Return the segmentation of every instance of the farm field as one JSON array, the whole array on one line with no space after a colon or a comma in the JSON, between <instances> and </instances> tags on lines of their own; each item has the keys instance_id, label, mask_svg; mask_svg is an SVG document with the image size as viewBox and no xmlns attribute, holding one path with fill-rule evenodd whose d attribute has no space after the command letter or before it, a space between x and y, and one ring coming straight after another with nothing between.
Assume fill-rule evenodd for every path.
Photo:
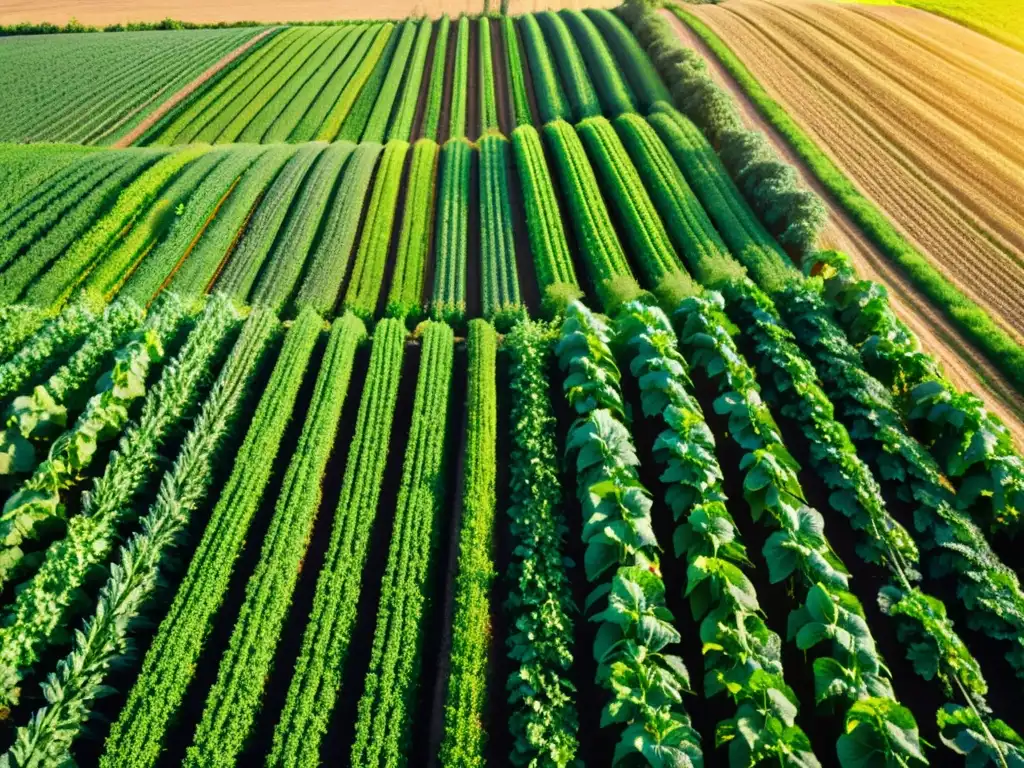
<instances>
[{"instance_id":1,"label":"farm field","mask_svg":"<svg viewBox=\"0 0 1024 768\"><path fill-rule=\"evenodd\" d=\"M232 48L197 75L151 69L161 91L111 139L0 144L0 768L216 766L789 766L1023 766L1024 592L1016 537L1024 526L1023 422L976 377L997 377L1011 400L1024 394L1008 373L1020 346L957 348L937 332L944 307L908 303L881 248L865 261L865 239L755 114L666 11L632 2L620 7L443 16L230 28ZM211 30L65 33L53 45L90 37L106 47ZM94 109L67 98L54 105L77 127Z\"/></svg>"}]
</instances>

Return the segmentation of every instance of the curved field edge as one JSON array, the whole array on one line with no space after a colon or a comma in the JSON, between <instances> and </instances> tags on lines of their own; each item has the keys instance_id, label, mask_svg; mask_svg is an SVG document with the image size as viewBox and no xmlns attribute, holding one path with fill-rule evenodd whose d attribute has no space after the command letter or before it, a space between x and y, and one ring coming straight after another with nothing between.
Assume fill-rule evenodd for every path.
<instances>
[{"instance_id":1,"label":"curved field edge","mask_svg":"<svg viewBox=\"0 0 1024 768\"><path fill-rule=\"evenodd\" d=\"M742 89L764 118L770 122L838 204L845 211L864 234L951 322L964 338L979 350L1008 380L1016 392L1024 395L1024 348L983 309L967 297L900 233L880 209L860 192L849 179L812 139L767 92L746 66L706 24L678 6L670 5L668 10L698 36Z\"/></svg>"}]
</instances>

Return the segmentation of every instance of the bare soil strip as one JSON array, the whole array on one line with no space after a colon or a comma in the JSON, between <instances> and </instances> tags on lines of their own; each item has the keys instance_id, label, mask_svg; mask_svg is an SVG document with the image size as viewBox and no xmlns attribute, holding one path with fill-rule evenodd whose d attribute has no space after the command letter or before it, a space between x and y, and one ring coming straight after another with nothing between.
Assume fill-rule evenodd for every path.
<instances>
[{"instance_id":1,"label":"bare soil strip","mask_svg":"<svg viewBox=\"0 0 1024 768\"><path fill-rule=\"evenodd\" d=\"M269 28L259 33L215 63L190 83L177 92L139 123L136 127L112 146L119 148L130 146L153 125L192 93L258 42L273 32L277 28Z\"/></svg>"},{"instance_id":2,"label":"bare soil strip","mask_svg":"<svg viewBox=\"0 0 1024 768\"><path fill-rule=\"evenodd\" d=\"M924 349L937 357L942 363L947 376L958 388L975 392L985 401L987 406L1003 420L1014 434L1019 446L1024 444L1024 400L996 369L973 347L943 315L863 234L840 206L836 205L817 179L803 164L787 143L760 114L741 88L696 35L670 12L662 11L681 40L704 57L715 80L734 96L748 125L763 132L772 142L783 158L797 169L805 183L829 205L830 219L822 238L821 246L836 248L849 254L863 277L878 281L887 287L894 311L918 336Z\"/></svg>"}]
</instances>

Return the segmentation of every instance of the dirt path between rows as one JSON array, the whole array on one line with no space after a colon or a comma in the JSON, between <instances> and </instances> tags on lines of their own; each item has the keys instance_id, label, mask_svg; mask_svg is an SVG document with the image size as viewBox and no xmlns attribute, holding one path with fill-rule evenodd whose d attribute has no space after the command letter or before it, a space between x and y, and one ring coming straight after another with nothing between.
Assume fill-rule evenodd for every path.
<instances>
[{"instance_id":1,"label":"dirt path between rows","mask_svg":"<svg viewBox=\"0 0 1024 768\"><path fill-rule=\"evenodd\" d=\"M196 78L173 95L145 118L131 131L111 146L117 148L129 147L160 119L195 91L232 62L270 34L276 31L280 28L272 27L259 33L229 53L202 73Z\"/></svg>"},{"instance_id":2,"label":"dirt path between rows","mask_svg":"<svg viewBox=\"0 0 1024 768\"><path fill-rule=\"evenodd\" d=\"M682 42L702 55L714 79L733 95L748 126L761 131L769 138L782 157L796 168L805 183L819 195L829 208L830 217L820 245L841 250L849 254L862 277L878 281L888 289L893 310L918 336L923 348L941 361L948 377L959 389L973 391L983 399L988 407L1002 419L1013 433L1018 446L1024 445L1024 399L1002 375L951 323L863 234L849 216L831 197L815 176L805 166L786 141L758 111L746 94L699 37L668 10L661 10L662 14L670 23Z\"/></svg>"}]
</instances>

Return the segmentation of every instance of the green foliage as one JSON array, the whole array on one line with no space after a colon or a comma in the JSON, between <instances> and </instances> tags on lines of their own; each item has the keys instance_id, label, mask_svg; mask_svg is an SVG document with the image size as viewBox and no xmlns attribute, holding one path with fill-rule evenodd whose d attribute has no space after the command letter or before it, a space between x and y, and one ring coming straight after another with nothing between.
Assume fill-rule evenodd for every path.
<instances>
[{"instance_id":1,"label":"green foliage","mask_svg":"<svg viewBox=\"0 0 1024 768\"><path fill-rule=\"evenodd\" d=\"M405 108L399 98L399 92L410 54L419 36L417 32L417 24L410 19L403 23L397 44L391 57L386 74L372 103L372 108L359 140L382 142L387 134L393 108L398 100L399 110ZM395 121L407 119L411 122L412 117L404 117L400 112L396 112ZM351 134L346 134L347 124L342 133L342 139ZM407 137L389 136L389 138L400 138L405 141ZM417 74L422 75L422 63ZM417 94L419 82L417 77L416 86ZM415 72L415 62L413 68Z\"/></svg>"},{"instance_id":2,"label":"green foliage","mask_svg":"<svg viewBox=\"0 0 1024 768\"><path fill-rule=\"evenodd\" d=\"M381 292L386 263L389 253L399 194L409 147L407 142L395 140L385 145L372 194L365 214L362 235L344 301L344 306L366 320L374 317Z\"/></svg>"},{"instance_id":3,"label":"green foliage","mask_svg":"<svg viewBox=\"0 0 1024 768\"><path fill-rule=\"evenodd\" d=\"M477 132L477 136L482 136L492 131L500 131L498 116L491 39L491 25L490 20L486 15L478 19L478 58L479 118L480 122Z\"/></svg>"},{"instance_id":4,"label":"green foliage","mask_svg":"<svg viewBox=\"0 0 1024 768\"><path fill-rule=\"evenodd\" d=\"M364 203L368 194L382 146L376 143L366 142L357 145L346 165L322 227L315 249L308 259L309 264L295 300L295 305L300 309L308 305L325 317L333 313L348 267L351 253L361 221Z\"/></svg>"},{"instance_id":5,"label":"green foliage","mask_svg":"<svg viewBox=\"0 0 1024 768\"><path fill-rule=\"evenodd\" d=\"M345 92L334 106L317 134L318 139L359 141L363 135L385 81L389 76L391 65L406 30L413 23L408 20L400 24L401 32L393 26L385 26L374 47L381 43L379 55L372 68L361 66L359 71L354 74ZM345 98L351 93L351 102Z\"/></svg>"},{"instance_id":6,"label":"green foliage","mask_svg":"<svg viewBox=\"0 0 1024 768\"><path fill-rule=\"evenodd\" d=\"M510 570L508 609L514 631L505 639L512 668L506 685L512 709L509 724L514 741L509 760L515 766L541 764L559 766L572 765L578 745L577 732L579 727L574 688L567 674L572 664L573 624L577 609L572 599L565 558L567 527L562 514L563 497L559 474L559 452L556 442L556 426L548 376L555 331L547 325L527 320L517 325L505 340L511 359L510 388L513 394L510 421L509 496L507 509L513 546Z\"/></svg>"},{"instance_id":7,"label":"green foliage","mask_svg":"<svg viewBox=\"0 0 1024 768\"><path fill-rule=\"evenodd\" d=\"M367 373L333 522L329 546L318 579L312 607L280 719L276 727L268 762L283 766L305 766L319 761L321 742L328 729L336 698L320 696L320 691L338 691L356 617L358 600L387 459L402 364L405 330L400 320L384 319L376 325Z\"/></svg>"},{"instance_id":8,"label":"green foliage","mask_svg":"<svg viewBox=\"0 0 1024 768\"><path fill-rule=\"evenodd\" d=\"M481 291L484 317L494 321L499 330L509 327L526 312L521 301L516 261L514 234L509 188L509 164L511 160L508 140L501 135L484 136L478 143L480 175L480 229Z\"/></svg>"},{"instance_id":9,"label":"green foliage","mask_svg":"<svg viewBox=\"0 0 1024 768\"><path fill-rule=\"evenodd\" d=\"M448 139L465 138L467 130L467 105L469 97L468 89L470 30L470 18L464 14L458 21L451 95L450 100L450 119L448 133Z\"/></svg>"},{"instance_id":10,"label":"green foliage","mask_svg":"<svg viewBox=\"0 0 1024 768\"><path fill-rule=\"evenodd\" d=\"M588 17L578 10L563 10L559 14L571 32L586 65L588 73L592 78L604 114L611 117L630 112L636 112L636 99L620 70L608 46L595 25Z\"/></svg>"},{"instance_id":11,"label":"green foliage","mask_svg":"<svg viewBox=\"0 0 1024 768\"><path fill-rule=\"evenodd\" d=\"M577 132L588 150L592 164L602 182L602 187L624 223L623 231L631 251L643 274L646 283L656 285L671 275L677 278L685 273L666 230L636 168L632 163L626 150L609 121L601 116L582 121L577 127Z\"/></svg>"},{"instance_id":12,"label":"green foliage","mask_svg":"<svg viewBox=\"0 0 1024 768\"><path fill-rule=\"evenodd\" d=\"M519 17L519 28L522 35L525 54L531 73L533 86L536 97L540 120L545 125L556 120L572 120L572 113L549 49L537 19L532 13Z\"/></svg>"},{"instance_id":13,"label":"green foliage","mask_svg":"<svg viewBox=\"0 0 1024 768\"><path fill-rule=\"evenodd\" d=\"M235 458L233 471L225 484L174 599L145 656L139 676L128 695L128 699L108 737L100 764L105 767L154 765L160 754L168 725L179 708L196 669L196 662L217 610L223 602L234 566L273 470L284 432L292 415L305 372L323 324L315 313L306 311L289 330L269 380L263 392L242 445Z\"/></svg>"},{"instance_id":14,"label":"green foliage","mask_svg":"<svg viewBox=\"0 0 1024 768\"><path fill-rule=\"evenodd\" d=\"M512 99L512 107L514 114L514 122L515 126L532 125L534 121L530 104L529 94L527 90L523 59L519 38L513 18L503 14L501 18L502 32L506 55L506 66L509 80L508 89ZM500 82L496 87L504 87Z\"/></svg>"},{"instance_id":15,"label":"green foliage","mask_svg":"<svg viewBox=\"0 0 1024 768\"><path fill-rule=\"evenodd\" d=\"M297 150L273 181L245 224L237 246L216 280L216 289L225 293L238 303L246 303L253 286L268 256L273 249L286 218L307 174L327 146L323 143L305 144Z\"/></svg>"},{"instance_id":16,"label":"green foliage","mask_svg":"<svg viewBox=\"0 0 1024 768\"><path fill-rule=\"evenodd\" d=\"M587 9L585 13L597 28L615 57L615 64L619 67L631 87L635 98L642 111L647 112L657 101L670 101L671 95L658 74L653 64L627 26L613 12L602 9Z\"/></svg>"},{"instance_id":17,"label":"green foliage","mask_svg":"<svg viewBox=\"0 0 1024 768\"><path fill-rule=\"evenodd\" d=\"M234 253L236 244L245 232L246 227L265 191L279 175L281 168L293 158L296 152L295 147L279 146L264 151L232 188L227 198L220 207L214 220L202 233L186 259L171 277L167 288L188 299L195 299L205 294L218 275L227 256Z\"/></svg>"},{"instance_id":18,"label":"green foliage","mask_svg":"<svg viewBox=\"0 0 1024 768\"><path fill-rule=\"evenodd\" d=\"M583 256L591 278L606 308L627 296L635 298L634 288L639 291L604 202L595 176L579 138L571 126L561 120L545 125L544 131L559 178L564 198L568 205L568 214L575 231L577 244ZM616 283L614 291L611 284L614 279Z\"/></svg>"},{"instance_id":19,"label":"green foliage","mask_svg":"<svg viewBox=\"0 0 1024 768\"><path fill-rule=\"evenodd\" d=\"M447 61L447 50L451 21L447 14L443 14L437 23L437 32L435 38L433 57L423 120L422 131L423 137L437 141L440 137L439 133L440 129L439 125L444 94L445 73Z\"/></svg>"},{"instance_id":20,"label":"green foliage","mask_svg":"<svg viewBox=\"0 0 1024 768\"><path fill-rule=\"evenodd\" d=\"M464 316L466 309L466 273L468 254L468 232L471 174L474 152L472 145L464 139L452 139L444 144L441 151L440 188L438 199L435 248L435 268L431 312L432 318L457 323Z\"/></svg>"},{"instance_id":21,"label":"green foliage","mask_svg":"<svg viewBox=\"0 0 1024 768\"><path fill-rule=\"evenodd\" d=\"M432 33L432 21L425 17L420 23L402 88L402 95L398 102L386 136L389 141L395 139L410 141L420 93L424 70ZM363 141L368 140L364 133Z\"/></svg>"},{"instance_id":22,"label":"green foliage","mask_svg":"<svg viewBox=\"0 0 1024 768\"><path fill-rule=\"evenodd\" d=\"M337 433L338 425L350 382L356 350L366 334L365 326L351 313L334 322L299 440L291 457L270 523L262 542L259 560L246 585L245 597L224 655L220 659L217 678L207 698L205 710L183 764L193 766L236 759L253 729L284 623L292 603L293 595L322 498L321 487ZM319 317L310 309L305 309L296 322L305 325L319 323Z\"/></svg>"},{"instance_id":23,"label":"green foliage","mask_svg":"<svg viewBox=\"0 0 1024 768\"><path fill-rule=\"evenodd\" d=\"M497 333L482 318L469 321L467 351L468 357L465 458L457 571L454 583L454 609L449 671L445 709L445 735L441 746L440 761L443 765L485 766L487 683L491 638L492 585L497 574L494 566L497 456Z\"/></svg>"},{"instance_id":24,"label":"green foliage","mask_svg":"<svg viewBox=\"0 0 1024 768\"><path fill-rule=\"evenodd\" d=\"M423 652L423 640L429 629L423 624L426 607L432 600L429 577L438 545L438 521L444 495L444 473L447 417L454 356L454 333L444 323L428 322L421 333L422 349L411 422L380 597L370 659L358 708L350 762L354 765L396 765L408 760L408 744Z\"/></svg>"},{"instance_id":25,"label":"green foliage","mask_svg":"<svg viewBox=\"0 0 1024 768\"><path fill-rule=\"evenodd\" d=\"M3 706L9 706L19 699L19 681L32 672L42 653L72 639L68 630L70 614L75 610L88 575L107 562L126 518L130 519L133 501L149 480L160 458L159 447L171 430L180 424L199 398L205 383L212 377L210 367L237 318L228 300L213 298L180 352L164 369L159 381L147 395L139 417L127 428L102 475L94 481L92 491L84 496L81 512L70 521L65 538L50 547L37 574L22 586L8 610L0 636L0 676Z\"/></svg>"},{"instance_id":26,"label":"green foliage","mask_svg":"<svg viewBox=\"0 0 1024 768\"><path fill-rule=\"evenodd\" d=\"M522 125L512 132L512 142L522 193L529 239L538 282L545 293L556 286L566 286L578 292L573 298L578 298L579 286L562 222L559 206L539 134L532 126ZM557 294L564 292L560 287L552 293Z\"/></svg>"},{"instance_id":27,"label":"green foliage","mask_svg":"<svg viewBox=\"0 0 1024 768\"><path fill-rule=\"evenodd\" d=\"M578 121L601 114L601 105L588 74L587 67L570 31L561 17L550 11L535 14L556 62L561 82L570 108L573 121Z\"/></svg>"},{"instance_id":28,"label":"green foliage","mask_svg":"<svg viewBox=\"0 0 1024 768\"><path fill-rule=\"evenodd\" d=\"M342 170L355 148L351 142L335 142L327 147L317 158L299 190L269 254L252 294L251 303L272 308L278 313L282 310L290 297L307 261L307 257Z\"/></svg>"},{"instance_id":29,"label":"green foliage","mask_svg":"<svg viewBox=\"0 0 1024 768\"><path fill-rule=\"evenodd\" d=\"M153 596L162 570L163 558L176 545L191 516L208 494L216 454L237 414L277 323L272 313L258 309L251 314L235 346L185 440L172 467L164 474L156 500L150 507L132 538L120 548L92 613L75 637L72 649L57 665L55 674L42 686L47 706L36 711L28 724L18 729L12 747L0 760L11 768L63 762L70 759L70 746L85 728L92 702L105 693L104 682L129 646L129 632Z\"/></svg>"},{"instance_id":30,"label":"green foliage","mask_svg":"<svg viewBox=\"0 0 1024 768\"><path fill-rule=\"evenodd\" d=\"M26 342L44 323L47 319L47 314L41 309L32 305L20 304L0 306L0 360L5 364L13 354L23 346Z\"/></svg>"},{"instance_id":31,"label":"green foliage","mask_svg":"<svg viewBox=\"0 0 1024 768\"><path fill-rule=\"evenodd\" d=\"M396 260L386 312L389 317L407 318L416 323L424 313L423 297L435 221L435 195L436 191L439 147L432 139L421 139L413 146L402 225L398 242Z\"/></svg>"}]
</instances>

